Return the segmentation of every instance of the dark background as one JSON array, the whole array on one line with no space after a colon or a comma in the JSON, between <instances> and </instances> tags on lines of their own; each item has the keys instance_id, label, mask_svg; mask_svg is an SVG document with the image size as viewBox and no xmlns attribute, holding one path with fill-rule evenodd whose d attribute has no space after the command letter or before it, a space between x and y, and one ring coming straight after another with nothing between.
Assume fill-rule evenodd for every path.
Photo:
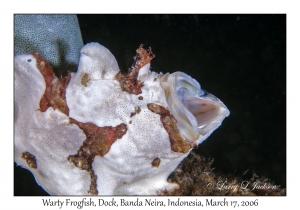
<instances>
[{"instance_id":1,"label":"dark background","mask_svg":"<svg viewBox=\"0 0 300 210\"><path fill-rule=\"evenodd\" d=\"M183 71L199 81L203 88L216 96L225 103L230 111L230 116L224 120L223 124L203 143L195 151L203 156L214 159L213 166L216 172L240 175L249 170L245 176L252 177L252 173L270 178L274 183L286 188L286 15L236 15L78 15L79 22L84 43L93 42L98 42L108 48L117 59L120 69L125 69L132 63L136 48L142 43L147 47L151 46L153 51L156 56L151 64L153 71L166 73L167 72ZM30 172L15 166L15 195L47 195L44 191L36 185Z\"/></svg>"}]
</instances>

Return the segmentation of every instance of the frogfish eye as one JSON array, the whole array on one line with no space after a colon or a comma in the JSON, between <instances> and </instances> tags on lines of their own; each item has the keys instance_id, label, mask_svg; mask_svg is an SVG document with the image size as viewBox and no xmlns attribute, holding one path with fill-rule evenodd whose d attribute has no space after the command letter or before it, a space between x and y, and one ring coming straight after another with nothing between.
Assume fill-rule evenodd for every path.
<instances>
[{"instance_id":1,"label":"frogfish eye","mask_svg":"<svg viewBox=\"0 0 300 210\"><path fill-rule=\"evenodd\" d=\"M188 89L184 87L180 87L177 92L178 97L181 102L184 100L184 94L188 92Z\"/></svg>"}]
</instances>

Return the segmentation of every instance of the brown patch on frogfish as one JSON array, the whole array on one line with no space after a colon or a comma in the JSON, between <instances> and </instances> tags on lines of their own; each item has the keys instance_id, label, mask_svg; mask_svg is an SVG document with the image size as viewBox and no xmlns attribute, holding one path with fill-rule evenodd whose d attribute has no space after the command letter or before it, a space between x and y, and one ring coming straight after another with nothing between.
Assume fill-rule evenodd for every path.
<instances>
[{"instance_id":1,"label":"brown patch on frogfish","mask_svg":"<svg viewBox=\"0 0 300 210\"><path fill-rule=\"evenodd\" d=\"M21 158L25 159L27 163L27 165L31 168L37 168L37 165L35 156L28 152L24 152L23 154L22 152Z\"/></svg>"},{"instance_id":2,"label":"brown patch on frogfish","mask_svg":"<svg viewBox=\"0 0 300 210\"><path fill-rule=\"evenodd\" d=\"M38 109L42 112L45 112L49 107L60 110L63 114L69 115L69 109L66 102L66 98L65 96L66 92L66 88L71 78L70 71L67 76L62 78L57 78L47 60L40 55L36 53L31 54L36 58L37 62L37 67L41 73L44 78L46 84L46 88L45 92L40 101L40 109Z\"/></svg>"},{"instance_id":3,"label":"brown patch on frogfish","mask_svg":"<svg viewBox=\"0 0 300 210\"><path fill-rule=\"evenodd\" d=\"M135 106L135 112L132 112L130 116L131 117L135 116L135 115L140 113L141 112L141 108L139 106Z\"/></svg>"},{"instance_id":4,"label":"brown patch on frogfish","mask_svg":"<svg viewBox=\"0 0 300 210\"><path fill-rule=\"evenodd\" d=\"M189 142L183 139L177 127L177 121L174 116L170 113L170 111L162 106L152 103L148 103L150 104L147 104L148 109L153 112L160 115L160 119L165 129L169 135L171 146L172 151L176 152L185 153L189 152L190 149L194 146L196 146L191 142Z\"/></svg>"},{"instance_id":5,"label":"brown patch on frogfish","mask_svg":"<svg viewBox=\"0 0 300 210\"><path fill-rule=\"evenodd\" d=\"M92 123L83 123L79 122L74 119L70 118L70 123L75 124L81 129L82 129L86 136L86 140L84 140L82 145L79 149L76 155L70 155L67 159L77 167L82 170L85 170L90 173L91 179L91 183L89 193L93 195L97 195L98 193L96 182L97 178L92 168L92 164L96 155L98 155L102 157L109 152L112 144L118 139L122 138L124 134L126 134L127 130L127 126L123 123L115 127L109 126L99 127Z\"/></svg>"},{"instance_id":6,"label":"brown patch on frogfish","mask_svg":"<svg viewBox=\"0 0 300 210\"><path fill-rule=\"evenodd\" d=\"M152 161L151 165L152 163L152 166L158 168L160 164L161 161L160 158L156 158Z\"/></svg>"},{"instance_id":7,"label":"brown patch on frogfish","mask_svg":"<svg viewBox=\"0 0 300 210\"><path fill-rule=\"evenodd\" d=\"M142 92L141 88L145 85L141 81L137 79L139 71L142 67L151 62L151 61L155 56L152 52L150 47L148 50L144 50L143 45L139 45L141 46L136 50L136 56L134 57L134 61L132 65L129 69L127 73L123 73L119 71L116 76L115 79L119 81L122 90L128 92L128 93L137 95L142 93Z\"/></svg>"}]
</instances>

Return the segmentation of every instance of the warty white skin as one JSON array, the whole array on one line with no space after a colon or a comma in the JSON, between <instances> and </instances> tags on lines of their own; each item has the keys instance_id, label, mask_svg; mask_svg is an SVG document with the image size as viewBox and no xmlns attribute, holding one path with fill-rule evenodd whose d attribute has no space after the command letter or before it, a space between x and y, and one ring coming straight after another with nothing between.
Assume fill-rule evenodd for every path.
<instances>
[{"instance_id":1,"label":"warty white skin","mask_svg":"<svg viewBox=\"0 0 300 210\"><path fill-rule=\"evenodd\" d=\"M75 166L71 164L67 161L67 157L71 154L75 154L85 139L85 134L75 125L69 125L67 116L59 111L54 110L50 107L46 112L39 112L39 102L45 90L45 82L43 77L36 67L36 59L31 55L19 55L15 57L15 95L14 99L15 119L15 123L14 154L16 163L32 172L37 182L51 195L86 195L89 188L89 174L85 171L78 170ZM28 152L36 156L37 164L37 169L29 168L25 160L21 158L23 152Z\"/></svg>"},{"instance_id":2,"label":"warty white skin","mask_svg":"<svg viewBox=\"0 0 300 210\"><path fill-rule=\"evenodd\" d=\"M114 56L104 47L97 43L91 43L84 46L81 53L78 72L73 74L66 91L66 100L70 110L69 117L81 122L90 122L100 127L107 126L116 126L122 123L127 124L127 131L124 136L113 143L108 153L103 156L96 156L92 165L94 172L97 177L97 188L99 195L155 195L159 190L170 189L177 185L166 182L168 176L188 154L171 151L169 136L160 120L160 115L154 113L148 109L147 103L155 103L169 109L164 90L161 85L160 79L162 75L149 71L150 63L140 69L138 79L144 82L141 95L130 94L122 90L118 81L113 79L119 70ZM23 55L15 58L15 108L16 112L15 127L15 161L20 165L32 171L40 185L49 193L53 195L86 195L90 184L90 177L88 173L77 168L66 159L70 155L75 155L85 139L85 134L74 124L68 125L68 116L50 107L44 114L37 110L39 101L45 90L43 78L35 66L35 58L30 55ZM27 151L36 156L38 168L34 169L28 168L26 161L20 158L21 153ZM205 135L201 135L192 141L198 143L202 142L217 127L215 126ZM82 77L87 73L90 80L85 88L81 83ZM156 157L161 160L159 167L153 167L151 163ZM135 106L140 106L141 112L131 117L131 113L135 112ZM22 78L28 72L33 72L28 82ZM230 112L224 112L219 119L219 125ZM35 98L30 103L26 101L28 96ZM28 57L33 60L30 65L26 61ZM138 100L139 96L143 96L143 100ZM34 90L39 92L33 95Z\"/></svg>"}]
</instances>

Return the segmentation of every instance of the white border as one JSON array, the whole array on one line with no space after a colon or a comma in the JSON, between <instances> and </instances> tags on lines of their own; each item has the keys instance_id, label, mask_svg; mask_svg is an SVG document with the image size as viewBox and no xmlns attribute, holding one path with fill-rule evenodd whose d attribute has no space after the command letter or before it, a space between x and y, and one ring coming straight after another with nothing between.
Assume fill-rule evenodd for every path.
<instances>
[{"instance_id":1,"label":"white border","mask_svg":"<svg viewBox=\"0 0 300 210\"><path fill-rule=\"evenodd\" d=\"M13 72L13 14L18 13L127 13L224 13L281 13L287 14L287 120L287 197L226 197L229 201L238 200L236 201L259 199L259 205L255 209L264 209L272 207L281 207L298 206L298 196L299 182L297 178L299 170L299 152L298 123L300 106L299 99L300 94L299 79L299 69L300 50L299 39L300 35L299 31L300 21L298 5L297 1L265 1L261 0L241 1L243 0L227 1L222 0L214 1L193 1L189 0L174 2L176 1L163 1L159 0L145 1L89 1L87 0L71 5L71 1L54 0L46 1L19 0L17 1L7 1L1 5L0 21L1 31L1 78L0 83L1 97L1 146L2 150L1 155L2 159L1 176L1 208L6 209L11 209L17 207L35 209L41 209L42 205L42 199L50 197L13 197L13 165L12 161L13 147ZM65 199L69 197L51 197L52 200ZM154 198L167 200L169 197L151 197ZM195 199L195 197L182 197L186 200ZM220 201L223 197L211 197ZM201 197L197 199L205 200L208 197ZM71 197L71 199L81 199L78 197ZM226 209L232 209L232 207L222 207ZM51 207L51 209L59 209L56 207ZM125 207L129 210L133 207ZM178 209L183 207L172 207ZM109 196L104 199L111 199ZM120 199L123 197L118 197L115 199ZM64 207L63 209L72 209ZM102 209L111 209L107 207Z\"/></svg>"}]
</instances>

